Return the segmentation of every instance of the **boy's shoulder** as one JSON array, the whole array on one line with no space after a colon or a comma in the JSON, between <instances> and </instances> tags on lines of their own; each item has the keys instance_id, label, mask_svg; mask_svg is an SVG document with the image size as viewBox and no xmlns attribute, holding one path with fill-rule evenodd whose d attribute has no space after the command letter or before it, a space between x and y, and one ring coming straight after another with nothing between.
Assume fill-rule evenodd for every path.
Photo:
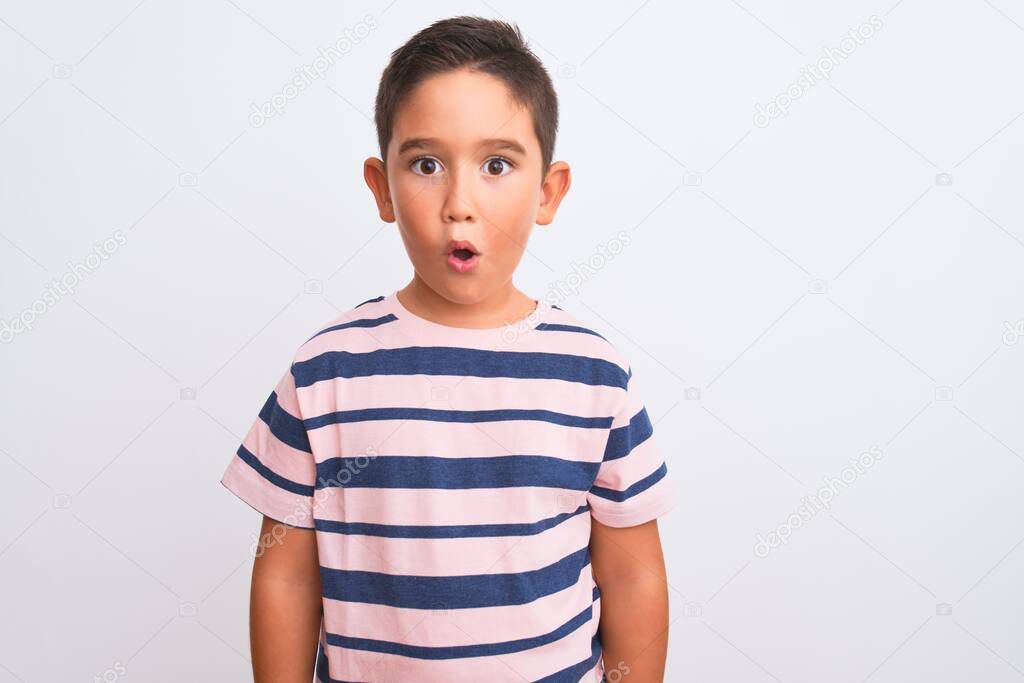
<instances>
[{"instance_id":1,"label":"boy's shoulder","mask_svg":"<svg viewBox=\"0 0 1024 683\"><path fill-rule=\"evenodd\" d=\"M618 366L628 379L632 373L630 359L617 345L608 339L601 327L580 319L573 312L553 303L550 312L543 322L537 325L536 330L565 333L564 337L568 342L567 349L577 354L608 361Z\"/></svg>"},{"instance_id":2,"label":"boy's shoulder","mask_svg":"<svg viewBox=\"0 0 1024 683\"><path fill-rule=\"evenodd\" d=\"M337 346L337 340L341 336L331 334L341 330L359 327L368 328L379 326L397 319L394 314L386 311L382 305L385 299L384 294L353 304L347 309L315 326L301 343L294 353L293 362L306 360L326 351L343 349Z\"/></svg>"}]
</instances>

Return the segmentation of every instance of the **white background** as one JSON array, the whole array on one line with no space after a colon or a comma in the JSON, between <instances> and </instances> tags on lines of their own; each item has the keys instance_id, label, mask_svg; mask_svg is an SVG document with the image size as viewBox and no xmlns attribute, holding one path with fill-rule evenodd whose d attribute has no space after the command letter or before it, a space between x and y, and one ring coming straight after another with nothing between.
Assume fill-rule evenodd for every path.
<instances>
[{"instance_id":1,"label":"white background","mask_svg":"<svg viewBox=\"0 0 1024 683\"><path fill-rule=\"evenodd\" d=\"M670 681L1021 681L1024 677L1024 501L1024 321L1024 89L1024 8L1011 1L620 3L396 2L133 1L0 3L0 320L34 319L31 330L7 333L0 349L0 586L0 681L249 681L247 614L251 546L260 516L218 484L225 466L299 343L337 313L406 284L412 272L394 226L381 223L361 176L362 160L377 153L371 104L390 51L435 19L462 13L517 21L554 77L563 113L555 157L571 164L574 183L553 225L535 230L515 282L538 298L558 283L574 282L575 293L557 302L616 343L631 359L681 500L661 521L672 590ZM757 537L785 524L806 497L875 445L882 456L764 558L754 553ZM372 22L328 72L260 126L251 126L249 106L270 100L323 47ZM874 15L881 26L793 99L786 113L759 127L753 115ZM45 303L43 292L119 230L126 242L79 279L74 292ZM627 249L581 278L578 269L622 230L632 237Z\"/></svg>"}]
</instances>

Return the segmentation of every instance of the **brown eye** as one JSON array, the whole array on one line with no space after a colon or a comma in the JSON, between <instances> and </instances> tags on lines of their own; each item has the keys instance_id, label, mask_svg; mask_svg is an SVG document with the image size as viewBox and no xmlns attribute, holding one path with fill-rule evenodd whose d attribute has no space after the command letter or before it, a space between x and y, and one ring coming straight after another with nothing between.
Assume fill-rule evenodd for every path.
<instances>
[{"instance_id":1,"label":"brown eye","mask_svg":"<svg viewBox=\"0 0 1024 683\"><path fill-rule=\"evenodd\" d=\"M512 166L511 162L500 157L495 157L488 160L485 164L486 171L489 175L498 176L504 175L511 170Z\"/></svg>"},{"instance_id":2,"label":"brown eye","mask_svg":"<svg viewBox=\"0 0 1024 683\"><path fill-rule=\"evenodd\" d=\"M411 168L418 174L427 176L436 174L440 170L440 165L438 161L432 158L426 157L422 157L414 160L411 164ZM417 170L417 166L419 166L419 170Z\"/></svg>"}]
</instances>

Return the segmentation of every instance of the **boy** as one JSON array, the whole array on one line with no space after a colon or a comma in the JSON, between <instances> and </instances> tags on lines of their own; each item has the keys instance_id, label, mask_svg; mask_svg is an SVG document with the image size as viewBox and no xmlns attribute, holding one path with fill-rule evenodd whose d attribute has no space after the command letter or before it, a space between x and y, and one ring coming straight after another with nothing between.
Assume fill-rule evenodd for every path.
<instances>
[{"instance_id":1,"label":"boy","mask_svg":"<svg viewBox=\"0 0 1024 683\"><path fill-rule=\"evenodd\" d=\"M549 225L571 182L568 164L552 161L558 105L550 79L514 25L467 16L437 21L394 52L381 80L375 109L381 157L365 160L364 173L383 221L396 223L415 272L405 288L364 301L318 329L298 350L223 476L222 483L265 516L252 579L250 622L253 666L256 683L359 681L662 681L667 647L667 584L656 518L672 508L675 499L628 361L606 340L556 304L527 296L511 283L534 224Z\"/></svg>"}]
</instances>

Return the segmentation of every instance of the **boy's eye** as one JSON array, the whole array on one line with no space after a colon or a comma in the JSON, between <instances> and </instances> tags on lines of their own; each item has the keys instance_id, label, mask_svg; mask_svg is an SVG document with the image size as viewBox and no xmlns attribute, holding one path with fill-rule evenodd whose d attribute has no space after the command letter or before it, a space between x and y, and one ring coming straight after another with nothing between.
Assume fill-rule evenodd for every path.
<instances>
[{"instance_id":1,"label":"boy's eye","mask_svg":"<svg viewBox=\"0 0 1024 683\"><path fill-rule=\"evenodd\" d=\"M512 162L502 157L492 157L486 161L483 168L488 175L497 176L502 176L510 172L513 166ZM505 167L505 171L503 173L503 166Z\"/></svg>"},{"instance_id":2,"label":"boy's eye","mask_svg":"<svg viewBox=\"0 0 1024 683\"><path fill-rule=\"evenodd\" d=\"M432 157L419 157L411 162L410 167L415 173L426 176L435 175L441 168L440 162ZM419 170L417 170L417 166L420 166Z\"/></svg>"}]
</instances>

